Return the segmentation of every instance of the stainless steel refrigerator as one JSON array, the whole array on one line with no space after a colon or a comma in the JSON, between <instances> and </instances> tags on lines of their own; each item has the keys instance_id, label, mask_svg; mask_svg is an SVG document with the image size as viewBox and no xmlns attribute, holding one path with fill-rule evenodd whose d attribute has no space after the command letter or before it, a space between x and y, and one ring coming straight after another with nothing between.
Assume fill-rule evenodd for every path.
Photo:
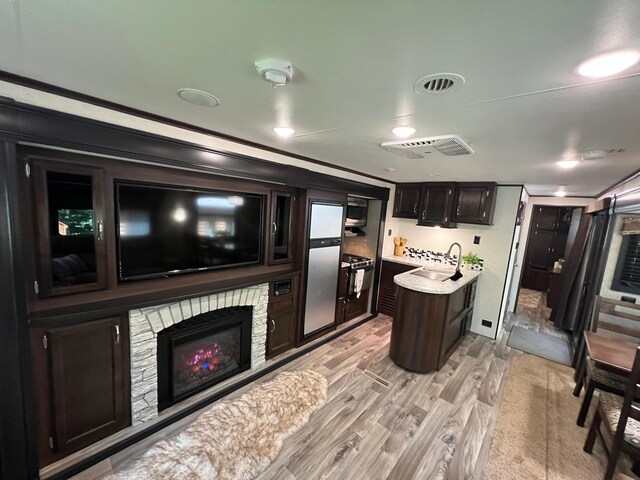
<instances>
[{"instance_id":1,"label":"stainless steel refrigerator","mask_svg":"<svg viewBox=\"0 0 640 480\"><path fill-rule=\"evenodd\" d=\"M343 205L320 202L312 202L311 207L306 296L304 322L304 336L310 334L334 323L335 317L338 278L341 259L340 254L343 229L343 217L344 209Z\"/></svg>"}]
</instances>

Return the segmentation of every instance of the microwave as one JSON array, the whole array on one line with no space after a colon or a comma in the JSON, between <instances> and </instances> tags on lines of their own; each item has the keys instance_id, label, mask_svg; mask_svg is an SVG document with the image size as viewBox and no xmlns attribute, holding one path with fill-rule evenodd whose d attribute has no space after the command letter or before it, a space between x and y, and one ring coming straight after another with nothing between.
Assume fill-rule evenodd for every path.
<instances>
[{"instance_id":1,"label":"microwave","mask_svg":"<svg viewBox=\"0 0 640 480\"><path fill-rule=\"evenodd\" d=\"M367 225L368 209L368 200L353 197L349 197L347 204L347 211L345 225L347 227L361 227Z\"/></svg>"}]
</instances>

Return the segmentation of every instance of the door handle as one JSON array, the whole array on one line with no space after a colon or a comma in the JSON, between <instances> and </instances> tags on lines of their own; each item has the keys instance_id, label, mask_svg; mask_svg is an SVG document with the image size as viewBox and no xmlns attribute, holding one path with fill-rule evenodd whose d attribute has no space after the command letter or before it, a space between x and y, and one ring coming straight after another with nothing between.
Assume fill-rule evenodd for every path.
<instances>
[{"instance_id":1,"label":"door handle","mask_svg":"<svg viewBox=\"0 0 640 480\"><path fill-rule=\"evenodd\" d=\"M115 331L115 344L119 344L120 342L120 330L119 325L115 325L114 327Z\"/></svg>"},{"instance_id":2,"label":"door handle","mask_svg":"<svg viewBox=\"0 0 640 480\"><path fill-rule=\"evenodd\" d=\"M275 236L277 231L277 224L274 222L272 222L272 236Z\"/></svg>"},{"instance_id":3,"label":"door handle","mask_svg":"<svg viewBox=\"0 0 640 480\"><path fill-rule=\"evenodd\" d=\"M97 223L97 238L99 241L103 240L103 235L104 231L103 222L100 220L99 220L95 223Z\"/></svg>"}]
</instances>

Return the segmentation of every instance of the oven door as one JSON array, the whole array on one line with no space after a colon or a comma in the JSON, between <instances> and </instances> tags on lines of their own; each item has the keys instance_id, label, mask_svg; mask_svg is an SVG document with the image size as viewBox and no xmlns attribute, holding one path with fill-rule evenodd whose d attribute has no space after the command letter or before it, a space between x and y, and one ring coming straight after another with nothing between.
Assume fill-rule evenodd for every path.
<instances>
[{"instance_id":1,"label":"oven door","mask_svg":"<svg viewBox=\"0 0 640 480\"><path fill-rule=\"evenodd\" d=\"M361 291L369 289L372 285L374 268L373 266L369 266L362 269L354 269L350 271L349 284L349 288L348 293L351 294L356 293L356 272L359 270L364 270L364 276Z\"/></svg>"}]
</instances>

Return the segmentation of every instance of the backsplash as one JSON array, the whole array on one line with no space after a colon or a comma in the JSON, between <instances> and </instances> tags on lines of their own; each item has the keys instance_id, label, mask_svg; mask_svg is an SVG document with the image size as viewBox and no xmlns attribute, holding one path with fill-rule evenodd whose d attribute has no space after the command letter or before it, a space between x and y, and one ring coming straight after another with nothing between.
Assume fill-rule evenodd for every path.
<instances>
[{"instance_id":1,"label":"backsplash","mask_svg":"<svg viewBox=\"0 0 640 480\"><path fill-rule=\"evenodd\" d=\"M452 255L448 258L444 252L439 252L435 251L418 249L416 248L406 247L404 251L403 257L413 258L424 261L424 262L433 263L446 266L457 266L458 255ZM484 264L484 260L479 258L480 264L466 265L462 261L461 266L467 269L472 270L482 271Z\"/></svg>"},{"instance_id":2,"label":"backsplash","mask_svg":"<svg viewBox=\"0 0 640 480\"><path fill-rule=\"evenodd\" d=\"M343 245L342 252L352 254L374 259L376 258L376 250L375 239L370 246L370 243L367 236L361 236L357 237L343 237Z\"/></svg>"}]
</instances>

